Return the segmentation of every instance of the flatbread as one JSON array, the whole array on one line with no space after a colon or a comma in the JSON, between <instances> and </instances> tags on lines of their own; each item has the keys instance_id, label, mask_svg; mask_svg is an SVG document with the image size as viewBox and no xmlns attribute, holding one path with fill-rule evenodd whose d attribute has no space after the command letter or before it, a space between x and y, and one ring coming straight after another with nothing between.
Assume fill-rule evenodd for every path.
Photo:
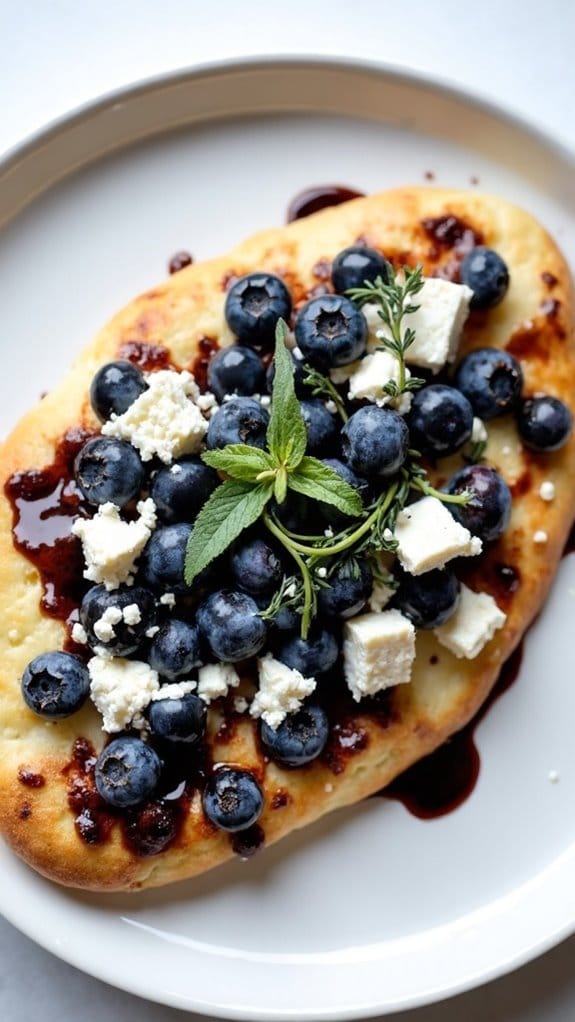
<instances>
[{"instance_id":1,"label":"flatbread","mask_svg":"<svg viewBox=\"0 0 575 1022\"><path fill-rule=\"evenodd\" d=\"M147 344L167 349L171 364L184 369L193 365L202 340L216 338L221 345L232 342L223 314L226 287L235 278L254 270L267 270L283 276L297 304L329 279L329 263L338 251L360 239L400 264L422 262L425 274L450 273L473 234L500 254L510 268L511 284L503 303L490 311L473 313L465 327L460 353L486 345L506 347L521 359L527 393L546 392L562 398L575 412L575 347L572 288L567 267L551 238L528 214L497 197L431 188L405 188L352 201L290 225L257 234L221 258L188 267L126 306L81 353L63 382L20 422L1 449L2 483L18 472L51 464L61 435L74 426L97 427L86 396L95 370L106 361L128 354L155 355ZM328 754L304 769L286 770L263 758L255 724L247 715L233 719L233 727L222 728L222 713L217 704L209 709L209 739L213 760L247 767L262 782L266 807L259 823L267 845L336 808L353 803L382 788L412 763L433 750L471 718L491 690L502 665L542 606L575 513L575 436L556 454L535 455L521 445L511 416L488 423L487 463L501 471L514 493L511 524L504 537L466 572L468 585L492 594L507 615L506 623L475 660L457 660L428 632L419 632L412 684L398 686L385 703L386 713L368 714L361 705L350 707L332 729ZM37 870L62 884L105 891L161 885L205 871L235 855L232 840L205 820L198 790L184 807L175 840L159 855L136 855L120 822L113 822L101 843L90 844L80 836L77 815L68 803L72 782L82 783L81 745L76 744L76 765L71 765L73 744L83 738L98 752L105 742L98 713L89 705L67 720L53 724L32 714L23 703L19 680L28 661L43 651L62 647L65 626L39 610L43 590L36 570L12 543L12 508L2 489L0 501L0 561L2 568L0 643L0 831L13 849ZM555 484L555 500L545 503L538 491L543 480ZM460 463L454 459L440 465L444 478ZM533 542L537 530L546 532L547 543Z\"/></svg>"}]
</instances>

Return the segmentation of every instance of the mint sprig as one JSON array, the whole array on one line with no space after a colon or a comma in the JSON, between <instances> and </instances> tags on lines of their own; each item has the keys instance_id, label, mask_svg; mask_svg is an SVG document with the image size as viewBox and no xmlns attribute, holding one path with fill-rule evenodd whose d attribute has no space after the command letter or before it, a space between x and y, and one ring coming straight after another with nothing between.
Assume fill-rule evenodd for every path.
<instances>
[{"instance_id":1,"label":"mint sprig","mask_svg":"<svg viewBox=\"0 0 575 1022\"><path fill-rule=\"evenodd\" d=\"M204 462L230 478L215 490L197 517L187 545L184 575L187 586L246 529L256 522L273 496L280 505L291 489L312 499L332 505L351 517L362 515L363 507L359 494L333 470L316 459L305 455L307 431L294 388L293 363L285 345L286 324L281 319L276 327L275 369L270 418L266 436L268 451L241 444L231 444L219 450L207 451L202 456ZM311 601L310 582L306 567L295 551L291 551L302 576L306 600Z\"/></svg>"}]
</instances>

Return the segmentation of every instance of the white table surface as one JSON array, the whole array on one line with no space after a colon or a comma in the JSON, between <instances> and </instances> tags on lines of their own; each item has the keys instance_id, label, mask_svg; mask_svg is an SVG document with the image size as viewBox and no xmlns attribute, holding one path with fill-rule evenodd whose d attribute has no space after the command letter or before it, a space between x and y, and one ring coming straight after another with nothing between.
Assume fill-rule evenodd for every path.
<instances>
[{"instance_id":1,"label":"white table surface","mask_svg":"<svg viewBox=\"0 0 575 1022\"><path fill-rule=\"evenodd\" d=\"M429 72L500 103L538 123L575 150L573 99L575 92L575 2L567 0L494 0L466 3L461 0L354 0L353 4L336 0L288 0L282 5L260 0L219 0L212 4L187 0L31 0L19 5L0 0L0 156L35 130L78 105L115 88L150 75L224 57L296 53L358 56ZM55 1022L79 1017L85 1022L99 1022L106 1017L143 1022L192 1018L185 1013L151 1004L108 987L57 960L0 919L0 1018L6 1022L27 1022L34 1018ZM445 1003L388 1018L393 1022L485 1022L561 1022L575 1017L575 937L533 963L507 977Z\"/></svg>"}]
</instances>

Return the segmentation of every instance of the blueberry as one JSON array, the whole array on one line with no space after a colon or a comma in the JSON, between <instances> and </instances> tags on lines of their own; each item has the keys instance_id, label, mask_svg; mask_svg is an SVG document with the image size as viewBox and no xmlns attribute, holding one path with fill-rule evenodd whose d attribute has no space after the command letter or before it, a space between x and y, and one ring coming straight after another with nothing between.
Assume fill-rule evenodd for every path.
<instances>
[{"instance_id":1,"label":"blueberry","mask_svg":"<svg viewBox=\"0 0 575 1022\"><path fill-rule=\"evenodd\" d=\"M264 800L262 790L253 775L248 771L227 767L218 767L207 781L203 796L203 806L206 817L219 829L232 833L245 830L254 824L262 813Z\"/></svg>"},{"instance_id":2,"label":"blueberry","mask_svg":"<svg viewBox=\"0 0 575 1022\"><path fill-rule=\"evenodd\" d=\"M146 639L146 631L156 624L156 607L153 594L141 586L123 587L109 591L102 585L92 587L85 595L80 606L80 621L86 632L90 646L101 646L116 656L125 656L136 651ZM123 613L134 605L138 608L139 620L134 620L130 613L126 612L127 621L123 618Z\"/></svg>"},{"instance_id":3,"label":"blueberry","mask_svg":"<svg viewBox=\"0 0 575 1022\"><path fill-rule=\"evenodd\" d=\"M509 271L504 261L495 251L483 246L478 246L470 251L464 258L461 264L460 273L461 283L466 285L474 292L470 304L472 308L490 308L501 302L507 292L509 284Z\"/></svg>"},{"instance_id":4,"label":"blueberry","mask_svg":"<svg viewBox=\"0 0 575 1022\"><path fill-rule=\"evenodd\" d=\"M259 615L257 604L249 595L231 590L221 590L211 594L198 608L197 619L202 636L216 659L226 662L235 662L255 655L262 647L266 638L266 624Z\"/></svg>"},{"instance_id":5,"label":"blueberry","mask_svg":"<svg viewBox=\"0 0 575 1022\"><path fill-rule=\"evenodd\" d=\"M71 654L57 651L40 654L25 667L21 683L23 697L28 707L36 714L52 719L64 719L80 709L89 692L90 680L87 668L79 658Z\"/></svg>"},{"instance_id":6,"label":"blueberry","mask_svg":"<svg viewBox=\"0 0 575 1022\"><path fill-rule=\"evenodd\" d=\"M335 257L332 267L332 281L335 292L342 293L349 289L362 287L366 281L374 283L377 277L381 277L385 283L389 282L393 275L392 269L382 254L375 250L364 246L355 245L343 250Z\"/></svg>"},{"instance_id":7,"label":"blueberry","mask_svg":"<svg viewBox=\"0 0 575 1022\"><path fill-rule=\"evenodd\" d=\"M321 614L327 617L333 617L348 618L360 612L364 606L371 592L373 585L373 576L367 560L361 556L350 560L341 562L327 580L330 587L320 589L318 595L318 608Z\"/></svg>"},{"instance_id":8,"label":"blueberry","mask_svg":"<svg viewBox=\"0 0 575 1022\"><path fill-rule=\"evenodd\" d=\"M465 357L458 367L455 377L455 385L467 398L471 404L475 414L483 419L490 419L513 411L520 399L523 383L523 376L520 364L512 355L502 349L484 348L475 350Z\"/></svg>"},{"instance_id":9,"label":"blueberry","mask_svg":"<svg viewBox=\"0 0 575 1022\"><path fill-rule=\"evenodd\" d=\"M338 656L338 644L333 634L324 628L316 629L310 633L307 639L303 639L299 635L287 637L278 643L275 650L276 658L291 668L297 670L305 677L314 677L331 669L334 665Z\"/></svg>"},{"instance_id":10,"label":"blueberry","mask_svg":"<svg viewBox=\"0 0 575 1022\"><path fill-rule=\"evenodd\" d=\"M147 715L152 734L166 740L183 744L190 748L198 744L204 735L206 726L206 705L197 695L190 693L180 697L155 700L150 703Z\"/></svg>"},{"instance_id":11,"label":"blueberry","mask_svg":"<svg viewBox=\"0 0 575 1022\"><path fill-rule=\"evenodd\" d=\"M273 627L279 631L286 631L293 632L300 628L301 617L293 607L283 606L279 611L273 620Z\"/></svg>"},{"instance_id":12,"label":"blueberry","mask_svg":"<svg viewBox=\"0 0 575 1022\"><path fill-rule=\"evenodd\" d=\"M162 765L160 758L150 745L135 737L123 736L110 742L99 755L95 767L95 783L100 796L108 803L118 808L125 808L141 804L152 796L159 782Z\"/></svg>"},{"instance_id":13,"label":"blueberry","mask_svg":"<svg viewBox=\"0 0 575 1022\"><path fill-rule=\"evenodd\" d=\"M217 352L208 364L207 377L208 386L220 403L226 394L250 395L262 392L265 382L265 371L260 358L253 349L239 345L232 345Z\"/></svg>"},{"instance_id":14,"label":"blueberry","mask_svg":"<svg viewBox=\"0 0 575 1022\"><path fill-rule=\"evenodd\" d=\"M235 545L230 558L230 568L233 581L239 588L254 596L270 595L280 586L283 575L283 566L276 552L262 537L252 536L240 538Z\"/></svg>"},{"instance_id":15,"label":"blueberry","mask_svg":"<svg viewBox=\"0 0 575 1022\"><path fill-rule=\"evenodd\" d=\"M100 368L93 378L90 390L90 398L92 407L98 418L102 421L109 419L113 413L117 415L122 415L148 387L143 373L139 368L128 361L121 360L108 363Z\"/></svg>"},{"instance_id":16,"label":"blueberry","mask_svg":"<svg viewBox=\"0 0 575 1022\"><path fill-rule=\"evenodd\" d=\"M162 592L184 593L188 590L184 578L184 567L187 544L192 531L192 525L181 522L157 528L152 534L141 556L139 576L152 589Z\"/></svg>"},{"instance_id":17,"label":"blueberry","mask_svg":"<svg viewBox=\"0 0 575 1022\"><path fill-rule=\"evenodd\" d=\"M405 572L396 572L399 582L399 586L392 600L392 606L398 609L411 620L416 628L430 629L438 627L447 621L457 608L460 595L460 582L451 572L441 569L434 569L416 577Z\"/></svg>"},{"instance_id":18,"label":"blueberry","mask_svg":"<svg viewBox=\"0 0 575 1022\"><path fill-rule=\"evenodd\" d=\"M325 453L328 448L333 445L338 433L338 427L335 417L328 410L323 402L316 398L300 401L300 409L305 423L307 434L307 454L317 456Z\"/></svg>"},{"instance_id":19,"label":"blueberry","mask_svg":"<svg viewBox=\"0 0 575 1022\"><path fill-rule=\"evenodd\" d=\"M567 405L557 398L549 395L540 395L524 401L519 409L517 417L518 430L525 445L532 450L540 452L554 451L562 447L571 433L573 420L571 412Z\"/></svg>"},{"instance_id":20,"label":"blueberry","mask_svg":"<svg viewBox=\"0 0 575 1022\"><path fill-rule=\"evenodd\" d=\"M202 664L199 629L197 625L175 618L171 618L162 625L154 637L149 650L148 659L150 666L163 678L173 681L181 677L189 676L193 669Z\"/></svg>"},{"instance_id":21,"label":"blueberry","mask_svg":"<svg viewBox=\"0 0 575 1022\"><path fill-rule=\"evenodd\" d=\"M424 387L415 394L408 419L411 445L423 453L436 457L445 457L461 449L470 440L473 424L473 410L471 404L461 392L452 387L440 384L432 384Z\"/></svg>"},{"instance_id":22,"label":"blueberry","mask_svg":"<svg viewBox=\"0 0 575 1022\"><path fill-rule=\"evenodd\" d=\"M290 352L293 365L293 371L294 389L297 397L302 398L306 398L311 395L312 389L304 382L306 374L305 364L302 356L298 358L293 352ZM269 394L273 393L272 392L275 375L275 359L270 362L266 374L266 387Z\"/></svg>"},{"instance_id":23,"label":"blueberry","mask_svg":"<svg viewBox=\"0 0 575 1022\"><path fill-rule=\"evenodd\" d=\"M119 507L123 507L139 495L145 480L145 470L138 452L128 442L114 438L96 437L85 444L76 456L74 463L74 474L77 485L88 502L98 505L111 501Z\"/></svg>"},{"instance_id":24,"label":"blueberry","mask_svg":"<svg viewBox=\"0 0 575 1022\"><path fill-rule=\"evenodd\" d=\"M495 470L483 465L470 465L458 471L448 482L444 488L447 493L460 494L466 490L471 492L473 498L466 504L446 503L447 507L455 519L472 533L486 542L498 540L508 526L511 512L511 493L505 481Z\"/></svg>"},{"instance_id":25,"label":"blueberry","mask_svg":"<svg viewBox=\"0 0 575 1022\"><path fill-rule=\"evenodd\" d=\"M224 313L229 327L242 343L250 345L273 345L276 325L280 317L287 322L290 318L292 305L290 293L282 280L278 277L268 273L261 272L248 274L236 281L229 290L226 299Z\"/></svg>"},{"instance_id":26,"label":"blueberry","mask_svg":"<svg viewBox=\"0 0 575 1022\"><path fill-rule=\"evenodd\" d=\"M337 473L346 482L358 492L365 507L373 500L373 490L368 481L356 473L347 465L338 458L323 458L323 463ZM319 501L315 506L313 513L317 513L316 508L321 512L322 517L329 526L336 531L347 527L354 519L345 515L333 506Z\"/></svg>"},{"instance_id":27,"label":"blueberry","mask_svg":"<svg viewBox=\"0 0 575 1022\"><path fill-rule=\"evenodd\" d=\"M178 522L193 522L203 505L214 491L220 480L216 472L202 462L199 457L191 456L177 460L170 466L162 466L154 476L151 484L150 495L154 502L159 520L165 524L172 524Z\"/></svg>"},{"instance_id":28,"label":"blueberry","mask_svg":"<svg viewBox=\"0 0 575 1022\"><path fill-rule=\"evenodd\" d=\"M211 418L206 437L206 444L208 449L214 449L221 448L229 444L235 444L239 443L264 449L266 442L266 432L269 421L268 413L257 400L246 397L238 397L224 403Z\"/></svg>"},{"instance_id":29,"label":"blueberry","mask_svg":"<svg viewBox=\"0 0 575 1022\"><path fill-rule=\"evenodd\" d=\"M333 367L346 365L361 357L366 350L367 336L367 324L364 316L349 299L338 295L327 295L311 299L299 311L295 326L296 341L304 356L311 365L324 372Z\"/></svg>"},{"instance_id":30,"label":"blueberry","mask_svg":"<svg viewBox=\"0 0 575 1022\"><path fill-rule=\"evenodd\" d=\"M316 705L306 705L296 712L288 715L275 731L262 720L260 733L264 749L271 759L282 766L289 767L301 767L317 758L323 750L326 744L329 730L328 719L322 708Z\"/></svg>"},{"instance_id":31,"label":"blueberry","mask_svg":"<svg viewBox=\"0 0 575 1022\"><path fill-rule=\"evenodd\" d=\"M342 431L342 448L345 459L353 470L364 475L379 475L385 477L395 474L406 460L409 446L409 433L407 425L401 415L394 411L374 406L366 406L361 408L351 416Z\"/></svg>"}]
</instances>

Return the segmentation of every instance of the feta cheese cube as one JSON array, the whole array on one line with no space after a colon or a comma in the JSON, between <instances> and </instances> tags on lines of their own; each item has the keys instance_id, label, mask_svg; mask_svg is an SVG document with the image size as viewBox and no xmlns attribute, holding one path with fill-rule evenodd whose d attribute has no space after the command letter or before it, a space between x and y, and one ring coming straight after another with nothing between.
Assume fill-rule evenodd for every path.
<instances>
[{"instance_id":1,"label":"feta cheese cube","mask_svg":"<svg viewBox=\"0 0 575 1022\"><path fill-rule=\"evenodd\" d=\"M270 653L258 660L259 688L255 695L250 708L250 715L255 718L261 717L272 729L276 730L289 713L297 712L303 700L315 690L316 682L314 678L306 678L298 671L275 659Z\"/></svg>"},{"instance_id":2,"label":"feta cheese cube","mask_svg":"<svg viewBox=\"0 0 575 1022\"><path fill-rule=\"evenodd\" d=\"M208 426L207 422L195 401L199 399L199 391L191 373L185 371L180 373L170 370L162 370L148 375L148 387L121 416L114 415L102 427L102 434L128 440L138 450L143 461L148 461L156 456L169 465L174 458L199 451Z\"/></svg>"},{"instance_id":3,"label":"feta cheese cube","mask_svg":"<svg viewBox=\"0 0 575 1022\"><path fill-rule=\"evenodd\" d=\"M215 699L226 696L230 688L236 688L240 682L240 678L233 664L219 662L201 667L198 672L198 695L208 704Z\"/></svg>"},{"instance_id":4,"label":"feta cheese cube","mask_svg":"<svg viewBox=\"0 0 575 1022\"><path fill-rule=\"evenodd\" d=\"M397 610L388 610L380 613L366 613L351 619L345 623L343 649L344 677L356 702L389 687L410 682L413 662L415 657L415 630L413 624Z\"/></svg>"},{"instance_id":5,"label":"feta cheese cube","mask_svg":"<svg viewBox=\"0 0 575 1022\"><path fill-rule=\"evenodd\" d=\"M404 569L415 576L436 568L441 568L452 558L462 556L475 556L482 551L482 542L454 519L443 503L437 497L426 496L404 509L398 514L393 537L398 541L397 555Z\"/></svg>"},{"instance_id":6,"label":"feta cheese cube","mask_svg":"<svg viewBox=\"0 0 575 1022\"><path fill-rule=\"evenodd\" d=\"M446 623L433 630L439 642L459 658L474 659L495 633L505 623L506 615L498 606L492 596L486 593L476 593L461 583L460 601L455 612Z\"/></svg>"},{"instance_id":7,"label":"feta cheese cube","mask_svg":"<svg viewBox=\"0 0 575 1022\"><path fill-rule=\"evenodd\" d=\"M413 394L406 393L394 398L383 391L384 385L391 381L397 383L399 378L399 362L392 353L382 350L377 350L362 359L359 363L358 367L349 379L348 399L352 400L366 399L381 407L388 405L395 407L403 414L409 411ZM406 379L410 379L411 373L406 368Z\"/></svg>"},{"instance_id":8,"label":"feta cheese cube","mask_svg":"<svg viewBox=\"0 0 575 1022\"><path fill-rule=\"evenodd\" d=\"M406 352L406 363L429 369L435 373L455 359L463 326L468 314L472 291L467 286L436 278L424 278L423 289L413 298L413 304L419 306L418 310L404 316L402 327L415 330L415 339ZM372 350L380 344L382 337L390 338L390 330L380 319L377 324L374 317L368 320L368 326L372 326L368 340L368 350ZM369 308L366 304L363 309L364 315Z\"/></svg>"},{"instance_id":9,"label":"feta cheese cube","mask_svg":"<svg viewBox=\"0 0 575 1022\"><path fill-rule=\"evenodd\" d=\"M112 733L121 731L130 726L143 730L147 730L147 723L142 713L160 687L158 674L145 662L120 658L109 658L96 655L88 663L88 669L91 681L90 686L90 697L103 718L102 728L105 732Z\"/></svg>"},{"instance_id":10,"label":"feta cheese cube","mask_svg":"<svg viewBox=\"0 0 575 1022\"><path fill-rule=\"evenodd\" d=\"M472 424L472 431L470 439L472 444L485 443L488 438L487 430L482 419L474 416Z\"/></svg>"},{"instance_id":11,"label":"feta cheese cube","mask_svg":"<svg viewBox=\"0 0 575 1022\"><path fill-rule=\"evenodd\" d=\"M123 520L120 515L120 510L115 504L108 502L100 506L95 516L90 519L77 519L72 526L72 533L81 539L86 566L84 577L90 581L105 585L108 590L116 589L123 583L130 584L135 568L135 562L147 543L156 524L155 503L149 498L138 503L139 518L129 522Z\"/></svg>"}]
</instances>

